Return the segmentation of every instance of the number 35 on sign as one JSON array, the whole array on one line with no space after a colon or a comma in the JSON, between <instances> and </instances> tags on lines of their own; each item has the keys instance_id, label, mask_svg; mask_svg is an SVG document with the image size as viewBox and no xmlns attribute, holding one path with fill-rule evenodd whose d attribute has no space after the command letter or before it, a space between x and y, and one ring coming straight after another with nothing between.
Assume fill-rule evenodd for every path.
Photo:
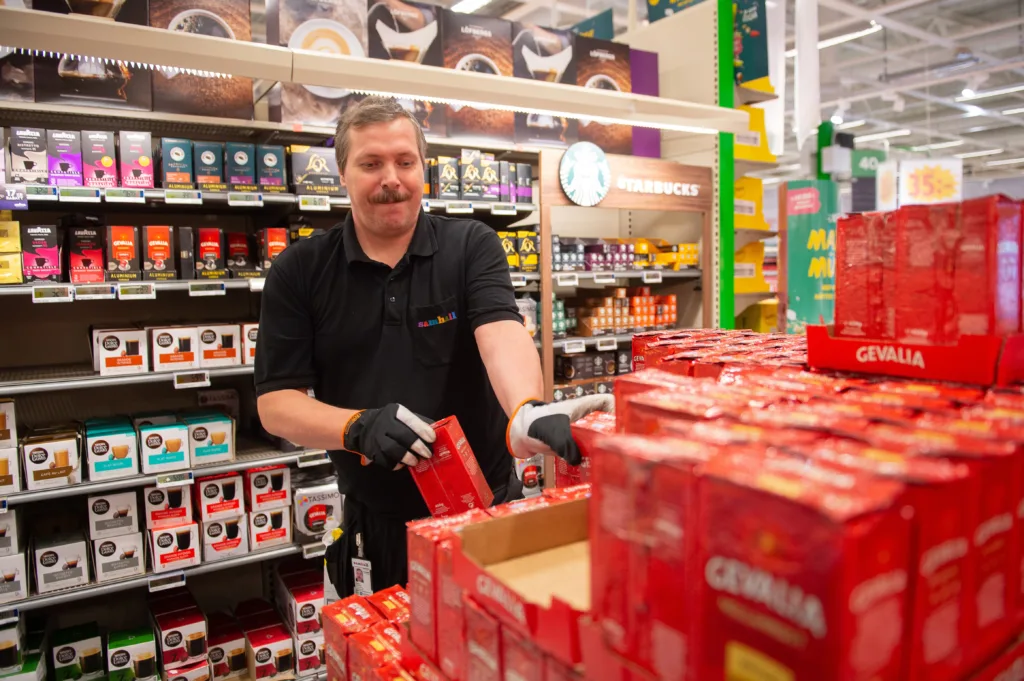
<instances>
[{"instance_id":1,"label":"number 35 on sign","mask_svg":"<svg viewBox=\"0 0 1024 681\"><path fill-rule=\"evenodd\" d=\"M901 161L899 168L899 205L919 205L961 201L962 196L962 184L963 168L961 159L921 159L923 160Z\"/></svg>"}]
</instances>

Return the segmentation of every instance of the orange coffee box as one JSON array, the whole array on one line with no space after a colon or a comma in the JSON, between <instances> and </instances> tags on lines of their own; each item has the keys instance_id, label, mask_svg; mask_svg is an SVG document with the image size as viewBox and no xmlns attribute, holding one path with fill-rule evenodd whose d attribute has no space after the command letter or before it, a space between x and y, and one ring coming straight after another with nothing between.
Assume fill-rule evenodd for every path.
<instances>
[{"instance_id":1,"label":"orange coffee box","mask_svg":"<svg viewBox=\"0 0 1024 681\"><path fill-rule=\"evenodd\" d=\"M956 233L959 223L959 207L956 203L927 206L902 206L893 216L889 225L895 227L895 295L894 308L897 340L908 343L939 344L954 342L957 334L954 326L952 278L946 273L953 272L954 247L957 242ZM1018 231L1017 240L1019 245L1019 212L1017 216Z\"/></svg>"},{"instance_id":2,"label":"orange coffee box","mask_svg":"<svg viewBox=\"0 0 1024 681\"><path fill-rule=\"evenodd\" d=\"M464 512L476 508L481 509L489 507L493 501L493 494L484 476L456 417L452 416L433 423L436 439L433 445L433 457L422 460L411 470L412 476L432 515L441 517Z\"/></svg>"},{"instance_id":3,"label":"orange coffee box","mask_svg":"<svg viewBox=\"0 0 1024 681\"><path fill-rule=\"evenodd\" d=\"M838 679L893 681L901 679L903 656L903 626L908 596L910 524L902 512L903 485L861 474L815 469L798 460L778 461L745 453L717 455L702 467L698 485L697 555L699 635L688 647L695 659L695 679L774 678L807 681Z\"/></svg>"},{"instance_id":4,"label":"orange coffee box","mask_svg":"<svg viewBox=\"0 0 1024 681\"><path fill-rule=\"evenodd\" d=\"M350 635L347 639L348 653L348 673L350 679L369 679L375 670L389 663L396 663L400 661L400 652L393 644L392 638L386 635L384 631L376 626L367 630Z\"/></svg>"},{"instance_id":5,"label":"orange coffee box","mask_svg":"<svg viewBox=\"0 0 1024 681\"><path fill-rule=\"evenodd\" d=\"M349 678L348 653L347 637L367 630L372 626L384 621L362 596L351 596L324 606L321 612L324 634L327 663L338 671L343 679Z\"/></svg>"},{"instance_id":6,"label":"orange coffee box","mask_svg":"<svg viewBox=\"0 0 1024 681\"><path fill-rule=\"evenodd\" d=\"M612 413L598 411L591 413L571 425L573 437L580 451L582 459L579 466L571 466L559 457L555 463L555 487L559 488L571 486L589 482L592 462L590 451L595 437L615 432L616 416Z\"/></svg>"}]
</instances>

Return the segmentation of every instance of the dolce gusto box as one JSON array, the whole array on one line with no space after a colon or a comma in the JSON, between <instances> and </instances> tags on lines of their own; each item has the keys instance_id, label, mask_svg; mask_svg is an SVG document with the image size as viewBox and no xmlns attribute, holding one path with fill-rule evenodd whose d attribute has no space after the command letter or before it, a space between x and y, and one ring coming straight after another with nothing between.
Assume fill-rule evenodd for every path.
<instances>
[{"instance_id":1,"label":"dolce gusto box","mask_svg":"<svg viewBox=\"0 0 1024 681\"><path fill-rule=\"evenodd\" d=\"M156 641L151 629L146 627L136 630L119 632L108 634L107 645L108 681L156 681L159 677L156 659Z\"/></svg>"},{"instance_id":2,"label":"dolce gusto box","mask_svg":"<svg viewBox=\"0 0 1024 681\"><path fill-rule=\"evenodd\" d=\"M154 529L150 531L151 542L150 547L153 571L157 573L185 568L197 565L201 562L200 548L200 541L197 524L193 522L188 524L160 529Z\"/></svg>"},{"instance_id":3,"label":"dolce gusto box","mask_svg":"<svg viewBox=\"0 0 1024 681\"><path fill-rule=\"evenodd\" d=\"M294 659L293 640L290 633L280 624L249 632L246 636L246 655L249 678L274 680L294 678Z\"/></svg>"},{"instance_id":4,"label":"dolce gusto box","mask_svg":"<svg viewBox=\"0 0 1024 681\"><path fill-rule=\"evenodd\" d=\"M83 536L78 534L65 534L36 539L33 552L36 580L36 588L39 593L46 593L89 583L89 546Z\"/></svg>"},{"instance_id":5,"label":"dolce gusto box","mask_svg":"<svg viewBox=\"0 0 1024 681\"><path fill-rule=\"evenodd\" d=\"M148 529L159 529L183 525L192 521L192 506L188 488L184 487L161 488L149 487L143 490L146 525Z\"/></svg>"},{"instance_id":6,"label":"dolce gusto box","mask_svg":"<svg viewBox=\"0 0 1024 681\"><path fill-rule=\"evenodd\" d=\"M209 414L191 414L182 417L183 422L187 425L190 459L193 466L222 462L234 461L235 456L234 422L231 417L221 413L211 413Z\"/></svg>"},{"instance_id":7,"label":"dolce gusto box","mask_svg":"<svg viewBox=\"0 0 1024 681\"><path fill-rule=\"evenodd\" d=\"M182 423L144 425L138 428L139 440L139 455L143 474L151 474L181 470L189 467L188 427Z\"/></svg>"},{"instance_id":8,"label":"dolce gusto box","mask_svg":"<svg viewBox=\"0 0 1024 681\"><path fill-rule=\"evenodd\" d=\"M269 0L266 11L268 43L294 48L361 57L366 57L366 6L364 0ZM270 120L334 126L348 103L354 98L344 89L315 86L307 87L300 84L282 82L279 94L272 93Z\"/></svg>"},{"instance_id":9,"label":"dolce gusto box","mask_svg":"<svg viewBox=\"0 0 1024 681\"><path fill-rule=\"evenodd\" d=\"M198 369L200 365L198 357L198 330L194 327L167 327L147 329L152 351L152 364L154 372L171 371L184 371Z\"/></svg>"},{"instance_id":10,"label":"dolce gusto box","mask_svg":"<svg viewBox=\"0 0 1024 681\"><path fill-rule=\"evenodd\" d=\"M228 473L220 475L198 478L193 486L197 516L203 522L237 517L245 513L242 487L243 483L242 476L238 474Z\"/></svg>"},{"instance_id":11,"label":"dolce gusto box","mask_svg":"<svg viewBox=\"0 0 1024 681\"><path fill-rule=\"evenodd\" d=\"M513 77L511 23L505 20L442 10L443 64L445 68L506 77ZM451 136L462 135L512 140L514 136L514 115L511 111L481 110L468 106L447 105L448 132Z\"/></svg>"},{"instance_id":12,"label":"dolce gusto box","mask_svg":"<svg viewBox=\"0 0 1024 681\"><path fill-rule=\"evenodd\" d=\"M81 482L81 469L79 457L80 442L78 433L74 429L45 434L31 435L22 441L21 446L27 489L34 490L62 487Z\"/></svg>"},{"instance_id":13,"label":"dolce gusto box","mask_svg":"<svg viewBox=\"0 0 1024 681\"><path fill-rule=\"evenodd\" d=\"M93 496L88 498L89 520L89 532L91 539L96 540L131 534L139 531L139 508L135 491Z\"/></svg>"},{"instance_id":14,"label":"dolce gusto box","mask_svg":"<svg viewBox=\"0 0 1024 681\"><path fill-rule=\"evenodd\" d=\"M241 629L236 626L232 619L209 622L209 658L212 668L213 681L224 681L230 678L245 676L247 669L245 654L245 637Z\"/></svg>"},{"instance_id":15,"label":"dolce gusto box","mask_svg":"<svg viewBox=\"0 0 1024 681\"><path fill-rule=\"evenodd\" d=\"M96 481L116 479L137 474L139 469L138 443L137 434L130 421L125 418L121 421L108 423L86 423L84 431L85 456L88 462L89 480Z\"/></svg>"},{"instance_id":16,"label":"dolce gusto box","mask_svg":"<svg viewBox=\"0 0 1024 681\"><path fill-rule=\"evenodd\" d=\"M577 86L629 93L632 89L632 83L629 45L591 38L576 35L575 46L577 65ZM632 151L632 127L625 125L609 125L581 121L579 125L579 140L592 142L608 153L630 155Z\"/></svg>"},{"instance_id":17,"label":"dolce gusto box","mask_svg":"<svg viewBox=\"0 0 1024 681\"><path fill-rule=\"evenodd\" d=\"M244 474L246 503L250 511L262 511L291 505L291 485L290 470L288 466L281 465L256 468L246 470Z\"/></svg>"},{"instance_id":18,"label":"dolce gusto box","mask_svg":"<svg viewBox=\"0 0 1024 681\"><path fill-rule=\"evenodd\" d=\"M291 543L291 523L289 506L265 511L254 511L249 514L251 546L253 551Z\"/></svg>"},{"instance_id":19,"label":"dolce gusto box","mask_svg":"<svg viewBox=\"0 0 1024 681\"><path fill-rule=\"evenodd\" d=\"M143 537L142 533L137 532L133 534L122 535L94 541L94 549L93 562L96 581L101 582L145 574L145 559Z\"/></svg>"},{"instance_id":20,"label":"dolce gusto box","mask_svg":"<svg viewBox=\"0 0 1024 681\"><path fill-rule=\"evenodd\" d=\"M513 68L515 77L575 85L577 76L574 46L574 33L570 30L557 30L526 23L515 22L512 26ZM563 117L521 113L515 113L515 137L517 142L556 142L567 143L575 140L578 125L576 120Z\"/></svg>"},{"instance_id":21,"label":"dolce gusto box","mask_svg":"<svg viewBox=\"0 0 1024 681\"><path fill-rule=\"evenodd\" d=\"M200 344L200 367L205 368L236 366L241 365L241 350L240 325L219 325L201 326L198 331Z\"/></svg>"},{"instance_id":22,"label":"dolce gusto box","mask_svg":"<svg viewBox=\"0 0 1024 681\"><path fill-rule=\"evenodd\" d=\"M104 376L117 375L131 375L149 372L147 340L146 331L136 329L93 329L92 334L94 369Z\"/></svg>"},{"instance_id":23,"label":"dolce gusto box","mask_svg":"<svg viewBox=\"0 0 1024 681\"><path fill-rule=\"evenodd\" d=\"M82 168L84 185L88 187L118 187L118 171L116 161L116 146L113 132L105 131L82 131L81 137Z\"/></svg>"},{"instance_id":24,"label":"dolce gusto box","mask_svg":"<svg viewBox=\"0 0 1024 681\"><path fill-rule=\"evenodd\" d=\"M25 552L12 555L0 557L0 598L0 603L8 603L26 598L28 594L29 577L26 571Z\"/></svg>"},{"instance_id":25,"label":"dolce gusto box","mask_svg":"<svg viewBox=\"0 0 1024 681\"><path fill-rule=\"evenodd\" d=\"M95 679L103 676L105 670L102 638L95 622L54 632L50 644L52 651L53 677L56 681L65 681L71 679Z\"/></svg>"},{"instance_id":26,"label":"dolce gusto box","mask_svg":"<svg viewBox=\"0 0 1024 681\"><path fill-rule=\"evenodd\" d=\"M158 615L155 619L155 626L160 652L160 660L164 670L176 669L200 662L206 661L207 649L207 625L205 616L197 607L185 610Z\"/></svg>"},{"instance_id":27,"label":"dolce gusto box","mask_svg":"<svg viewBox=\"0 0 1024 681\"><path fill-rule=\"evenodd\" d=\"M249 551L247 515L232 518L201 523L203 546L203 560L207 562L247 554Z\"/></svg>"},{"instance_id":28,"label":"dolce gusto box","mask_svg":"<svg viewBox=\"0 0 1024 681\"><path fill-rule=\"evenodd\" d=\"M150 132L119 131L119 140L120 173L122 186L126 188L154 188L154 171L152 138Z\"/></svg>"},{"instance_id":29,"label":"dolce gusto box","mask_svg":"<svg viewBox=\"0 0 1024 681\"><path fill-rule=\"evenodd\" d=\"M243 363L248 365L254 364L258 337L258 323L250 323L242 325L243 353Z\"/></svg>"},{"instance_id":30,"label":"dolce gusto box","mask_svg":"<svg viewBox=\"0 0 1024 681\"><path fill-rule=\"evenodd\" d=\"M23 537L23 525L20 521L22 515L14 508L10 508L0 519L0 556L7 556L16 554L25 549Z\"/></svg>"}]
</instances>

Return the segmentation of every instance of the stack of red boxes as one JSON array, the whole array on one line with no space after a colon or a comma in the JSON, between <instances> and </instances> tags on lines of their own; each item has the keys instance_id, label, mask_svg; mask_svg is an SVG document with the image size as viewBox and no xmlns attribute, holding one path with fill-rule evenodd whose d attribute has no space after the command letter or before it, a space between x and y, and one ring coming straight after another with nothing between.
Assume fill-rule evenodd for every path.
<instances>
[{"instance_id":1,"label":"stack of red boxes","mask_svg":"<svg viewBox=\"0 0 1024 681\"><path fill-rule=\"evenodd\" d=\"M326 657L327 676L330 681L410 681L414 678L399 666L402 655L403 638L397 627L409 620L409 597L405 590L397 585L366 597L352 596L325 606L322 611Z\"/></svg>"},{"instance_id":2,"label":"stack of red boxes","mask_svg":"<svg viewBox=\"0 0 1024 681\"><path fill-rule=\"evenodd\" d=\"M301 557L281 563L275 573L274 588L276 601L285 626L292 637L296 658L296 669L299 677L318 673L325 664L325 645L322 624L322 610L324 606L324 570L312 567L310 562Z\"/></svg>"},{"instance_id":3,"label":"stack of red boxes","mask_svg":"<svg viewBox=\"0 0 1024 681\"><path fill-rule=\"evenodd\" d=\"M472 509L484 509L493 502L493 493L484 476L456 417L451 416L433 424L436 439L433 445L433 457L422 460L412 469L412 476L432 516L441 517L457 514Z\"/></svg>"}]
</instances>

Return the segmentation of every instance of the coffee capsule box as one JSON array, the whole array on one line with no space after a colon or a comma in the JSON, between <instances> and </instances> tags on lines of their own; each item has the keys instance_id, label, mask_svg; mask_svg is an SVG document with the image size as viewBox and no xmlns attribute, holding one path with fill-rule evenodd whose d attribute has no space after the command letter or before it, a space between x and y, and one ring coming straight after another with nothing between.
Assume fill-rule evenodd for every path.
<instances>
[{"instance_id":1,"label":"coffee capsule box","mask_svg":"<svg viewBox=\"0 0 1024 681\"><path fill-rule=\"evenodd\" d=\"M13 399L9 398L0 398L0 449L16 448L18 442L15 415L15 403ZM0 471L0 477L4 474Z\"/></svg>"},{"instance_id":2,"label":"coffee capsule box","mask_svg":"<svg viewBox=\"0 0 1024 681\"><path fill-rule=\"evenodd\" d=\"M92 329L92 340L94 368L102 376L131 375L149 372L149 356L146 331L137 329Z\"/></svg>"},{"instance_id":3,"label":"coffee capsule box","mask_svg":"<svg viewBox=\"0 0 1024 681\"><path fill-rule=\"evenodd\" d=\"M24 619L19 619L0 627L0 677L7 679L10 673L18 670L22 663L25 653L25 628Z\"/></svg>"},{"instance_id":4,"label":"coffee capsule box","mask_svg":"<svg viewBox=\"0 0 1024 681\"><path fill-rule=\"evenodd\" d=\"M203 554L203 561L208 562L245 555L249 552L247 516L243 515L234 518L211 521L202 523Z\"/></svg>"},{"instance_id":5,"label":"coffee capsule box","mask_svg":"<svg viewBox=\"0 0 1024 681\"><path fill-rule=\"evenodd\" d=\"M69 275L70 282L75 284L100 283L105 281L105 240L106 234L103 226L69 226L65 231L67 242L65 253L65 268Z\"/></svg>"},{"instance_id":6,"label":"coffee capsule box","mask_svg":"<svg viewBox=\"0 0 1024 681\"><path fill-rule=\"evenodd\" d=\"M251 631L246 634L246 654L249 679L266 679L270 681L294 678L294 653L292 635L281 625L274 625Z\"/></svg>"},{"instance_id":7,"label":"coffee capsule box","mask_svg":"<svg viewBox=\"0 0 1024 681\"><path fill-rule=\"evenodd\" d=\"M194 370L199 368L199 339L196 327L178 326L180 327L149 327L144 330L149 334L153 371L157 372L172 371L176 372Z\"/></svg>"},{"instance_id":8,"label":"coffee capsule box","mask_svg":"<svg viewBox=\"0 0 1024 681\"><path fill-rule=\"evenodd\" d=\"M98 625L94 622L60 630L54 632L51 638L53 677L56 681L80 681L99 678L105 675L106 667L103 651L103 642Z\"/></svg>"},{"instance_id":9,"label":"coffee capsule box","mask_svg":"<svg viewBox=\"0 0 1024 681\"><path fill-rule=\"evenodd\" d=\"M142 273L140 261L140 251L139 228L132 226L108 226L106 243L107 253L106 269L108 279L112 281L125 282L142 280Z\"/></svg>"},{"instance_id":10,"label":"coffee capsule box","mask_svg":"<svg viewBox=\"0 0 1024 681\"><path fill-rule=\"evenodd\" d=\"M81 143L83 182L86 187L118 187L118 172L116 160L116 145L113 131L82 131Z\"/></svg>"},{"instance_id":11,"label":"coffee capsule box","mask_svg":"<svg viewBox=\"0 0 1024 681\"><path fill-rule=\"evenodd\" d=\"M287 188L285 165L285 150L283 146L263 145L258 145L256 151L258 182L261 191L268 192L285 192Z\"/></svg>"},{"instance_id":12,"label":"coffee capsule box","mask_svg":"<svg viewBox=\"0 0 1024 681\"><path fill-rule=\"evenodd\" d=\"M293 495L296 540L302 542L318 541L329 527L337 527L340 523L342 508L342 498L337 486L334 482L320 484L306 485L295 488Z\"/></svg>"},{"instance_id":13,"label":"coffee capsule box","mask_svg":"<svg viewBox=\"0 0 1024 681\"><path fill-rule=\"evenodd\" d=\"M150 546L153 571L159 573L190 567L200 564L201 560L201 551L198 525L194 521L190 523L161 529L154 529L150 531Z\"/></svg>"},{"instance_id":14,"label":"coffee capsule box","mask_svg":"<svg viewBox=\"0 0 1024 681\"><path fill-rule=\"evenodd\" d=\"M200 355L199 359L201 368L211 368L237 366L241 364L241 341L239 324L231 325L205 325L199 327Z\"/></svg>"},{"instance_id":15,"label":"coffee capsule box","mask_svg":"<svg viewBox=\"0 0 1024 681\"><path fill-rule=\"evenodd\" d=\"M297 635L293 637L293 645L296 652L296 659L297 673L302 676L315 674L319 669L325 665L324 648L324 636L322 632L302 641Z\"/></svg>"},{"instance_id":16,"label":"coffee capsule box","mask_svg":"<svg viewBox=\"0 0 1024 681\"><path fill-rule=\"evenodd\" d=\"M152 138L150 132L120 131L119 136L120 177L122 187L147 189L154 188L155 184Z\"/></svg>"},{"instance_id":17,"label":"coffee capsule box","mask_svg":"<svg viewBox=\"0 0 1024 681\"><path fill-rule=\"evenodd\" d=\"M143 474L163 473L186 469L190 466L187 425L180 423L146 426L138 428L139 453Z\"/></svg>"},{"instance_id":18,"label":"coffee capsule box","mask_svg":"<svg viewBox=\"0 0 1024 681\"><path fill-rule=\"evenodd\" d=\"M25 651L21 665L12 672L3 675L4 681L45 681L47 672L47 666L42 651L35 651L31 652Z\"/></svg>"},{"instance_id":19,"label":"coffee capsule box","mask_svg":"<svg viewBox=\"0 0 1024 681\"><path fill-rule=\"evenodd\" d=\"M86 457L88 462L88 477L90 481L108 480L121 478L137 474L139 470L139 462L137 433L129 420L125 418L116 422L106 423L86 424L84 441Z\"/></svg>"},{"instance_id":20,"label":"coffee capsule box","mask_svg":"<svg viewBox=\"0 0 1024 681\"><path fill-rule=\"evenodd\" d=\"M17 127L11 127L9 145L10 146L9 165L7 176L9 181L13 184L27 184L44 185L48 184L46 131L42 129Z\"/></svg>"},{"instance_id":21,"label":"coffee capsule box","mask_svg":"<svg viewBox=\"0 0 1024 681\"><path fill-rule=\"evenodd\" d=\"M79 455L80 439L78 432L70 429L31 435L22 440L21 449L25 475L26 488L30 490L52 489L81 483L81 468Z\"/></svg>"},{"instance_id":22,"label":"coffee capsule box","mask_svg":"<svg viewBox=\"0 0 1024 681\"><path fill-rule=\"evenodd\" d=\"M241 629L234 623L234 619L229 617L219 619L211 616L209 623L209 659L212 669L212 681L225 681L232 678L243 677L247 674L245 651L245 636Z\"/></svg>"},{"instance_id":23,"label":"coffee capsule box","mask_svg":"<svg viewBox=\"0 0 1024 681\"><path fill-rule=\"evenodd\" d=\"M8 556L17 554L25 549L24 542L20 541L23 534L23 527L21 521L21 515L17 508L9 508L8 511L0 516L0 556Z\"/></svg>"},{"instance_id":24,"label":"coffee capsule box","mask_svg":"<svg viewBox=\"0 0 1024 681\"><path fill-rule=\"evenodd\" d=\"M143 226L142 230L141 253L142 257L141 262L144 280L172 280L177 279L177 273L175 265L175 257L174 226Z\"/></svg>"},{"instance_id":25,"label":"coffee capsule box","mask_svg":"<svg viewBox=\"0 0 1024 681\"><path fill-rule=\"evenodd\" d=\"M47 130L47 147L48 181L51 186L83 186L82 170L81 140L79 131Z\"/></svg>"},{"instance_id":26,"label":"coffee capsule box","mask_svg":"<svg viewBox=\"0 0 1024 681\"><path fill-rule=\"evenodd\" d=\"M256 551L277 546L292 544L290 510L289 506L265 511L254 511L249 514L250 534L252 551Z\"/></svg>"},{"instance_id":27,"label":"coffee capsule box","mask_svg":"<svg viewBox=\"0 0 1024 681\"><path fill-rule=\"evenodd\" d=\"M242 476L236 473L226 473L218 475L197 478L193 486L194 506L196 510L198 519L204 522L238 517L245 514L243 499L244 494L242 488L243 483Z\"/></svg>"},{"instance_id":28,"label":"coffee capsule box","mask_svg":"<svg viewBox=\"0 0 1024 681\"><path fill-rule=\"evenodd\" d=\"M20 225L19 221L0 221L0 253L15 253L20 254L21 250ZM0 152L1 157L3 152Z\"/></svg>"},{"instance_id":29,"label":"coffee capsule box","mask_svg":"<svg viewBox=\"0 0 1024 681\"><path fill-rule=\"evenodd\" d=\"M207 142L193 141L194 174L196 182L201 189L218 190L226 190L227 188L224 182L224 144L219 142Z\"/></svg>"},{"instance_id":30,"label":"coffee capsule box","mask_svg":"<svg viewBox=\"0 0 1024 681\"><path fill-rule=\"evenodd\" d=\"M25 282L48 281L57 282L61 281L62 271L61 245L56 225L28 225L22 224L20 237L22 246L22 269Z\"/></svg>"},{"instance_id":31,"label":"coffee capsule box","mask_svg":"<svg viewBox=\"0 0 1024 681\"><path fill-rule=\"evenodd\" d=\"M215 279L228 278L229 272L226 268L226 255L223 231L216 227L201 227L196 230L195 249L195 266L197 273L197 278L206 279Z\"/></svg>"},{"instance_id":32,"label":"coffee capsule box","mask_svg":"<svg viewBox=\"0 0 1024 681\"><path fill-rule=\"evenodd\" d=\"M247 365L251 365L255 363L256 348L258 339L258 323L242 324L243 359L243 363Z\"/></svg>"},{"instance_id":33,"label":"coffee capsule box","mask_svg":"<svg viewBox=\"0 0 1024 681\"><path fill-rule=\"evenodd\" d=\"M107 640L107 653L108 681L156 681L159 677L156 643L152 630L146 627L140 629L109 633Z\"/></svg>"},{"instance_id":34,"label":"coffee capsule box","mask_svg":"<svg viewBox=\"0 0 1024 681\"><path fill-rule=\"evenodd\" d=\"M290 631L294 632L297 640L312 638L318 635L322 635L321 620L321 611L324 606L324 586L323 581L319 579L319 583L309 584L283 584L278 602L284 616L285 622Z\"/></svg>"},{"instance_id":35,"label":"coffee capsule box","mask_svg":"<svg viewBox=\"0 0 1024 681\"><path fill-rule=\"evenodd\" d=\"M234 278L250 278L262 276L262 272L258 267L258 261L254 253L253 244L255 240L246 232L226 232L227 250L226 266Z\"/></svg>"},{"instance_id":36,"label":"coffee capsule box","mask_svg":"<svg viewBox=\"0 0 1024 681\"><path fill-rule=\"evenodd\" d=\"M133 534L122 535L94 541L93 565L97 582L102 582L140 575L145 573L145 546L141 531Z\"/></svg>"},{"instance_id":37,"label":"coffee capsule box","mask_svg":"<svg viewBox=\"0 0 1024 681\"><path fill-rule=\"evenodd\" d=\"M195 255L194 232L192 226L179 226L176 230L177 249L178 261L178 278L186 280L195 279L196 275Z\"/></svg>"},{"instance_id":38,"label":"coffee capsule box","mask_svg":"<svg viewBox=\"0 0 1024 681\"><path fill-rule=\"evenodd\" d=\"M18 448L13 447L9 448L0 449L0 494L8 494L22 491L20 458Z\"/></svg>"},{"instance_id":39,"label":"coffee capsule box","mask_svg":"<svg viewBox=\"0 0 1024 681\"><path fill-rule=\"evenodd\" d=\"M88 498L89 532L91 539L96 540L139 532L139 509L136 491L95 495Z\"/></svg>"},{"instance_id":40,"label":"coffee capsule box","mask_svg":"<svg viewBox=\"0 0 1024 681\"><path fill-rule=\"evenodd\" d=\"M26 552L0 557L0 603L8 603L26 598L28 594L29 577L26 571Z\"/></svg>"},{"instance_id":41,"label":"coffee capsule box","mask_svg":"<svg viewBox=\"0 0 1024 681\"><path fill-rule=\"evenodd\" d=\"M312 147L304 145L291 145L289 149L291 160L291 178L296 194L322 194L340 196L345 196L346 192L342 186L334 148Z\"/></svg>"},{"instance_id":42,"label":"coffee capsule box","mask_svg":"<svg viewBox=\"0 0 1024 681\"><path fill-rule=\"evenodd\" d=\"M143 491L144 509L144 515L147 529L159 529L184 525L191 523L193 518L191 499L188 487L178 487L160 488L154 487L146 487Z\"/></svg>"},{"instance_id":43,"label":"coffee capsule box","mask_svg":"<svg viewBox=\"0 0 1024 681\"><path fill-rule=\"evenodd\" d=\"M161 178L163 187L169 189L194 189L192 145L191 140L174 138L161 138Z\"/></svg>"},{"instance_id":44,"label":"coffee capsule box","mask_svg":"<svg viewBox=\"0 0 1024 681\"><path fill-rule=\"evenodd\" d=\"M14 285L24 283L24 276L22 254L20 253L0 253L0 285Z\"/></svg>"},{"instance_id":45,"label":"coffee capsule box","mask_svg":"<svg viewBox=\"0 0 1024 681\"><path fill-rule=\"evenodd\" d=\"M225 160L226 178L230 188L239 191L254 191L258 189L256 182L256 149L254 144L228 142L225 146Z\"/></svg>"},{"instance_id":46,"label":"coffee capsule box","mask_svg":"<svg viewBox=\"0 0 1024 681\"><path fill-rule=\"evenodd\" d=\"M288 245L288 232L286 228L265 228L259 231L259 241L260 263L263 270L269 270L273 263Z\"/></svg>"},{"instance_id":47,"label":"coffee capsule box","mask_svg":"<svg viewBox=\"0 0 1024 681\"><path fill-rule=\"evenodd\" d=\"M200 662L205 664L207 657L207 625L205 616L197 607L185 610L159 615L155 618L156 636L158 642L161 665L166 670L185 668Z\"/></svg>"},{"instance_id":48,"label":"coffee capsule box","mask_svg":"<svg viewBox=\"0 0 1024 681\"><path fill-rule=\"evenodd\" d=\"M33 555L36 590L41 594L57 591L71 587L86 585L90 583L89 566L90 547L84 536L76 532L36 538L34 544Z\"/></svg>"},{"instance_id":49,"label":"coffee capsule box","mask_svg":"<svg viewBox=\"0 0 1024 681\"><path fill-rule=\"evenodd\" d=\"M244 474L246 507L251 511L265 511L273 508L290 507L291 503L291 480L289 467L284 465L278 465L247 469Z\"/></svg>"},{"instance_id":50,"label":"coffee capsule box","mask_svg":"<svg viewBox=\"0 0 1024 681\"><path fill-rule=\"evenodd\" d=\"M144 426L173 424L178 422L178 418L175 413L158 411L159 412L150 412L137 414L133 415L131 419L133 426L136 430Z\"/></svg>"},{"instance_id":51,"label":"coffee capsule box","mask_svg":"<svg viewBox=\"0 0 1024 681\"><path fill-rule=\"evenodd\" d=\"M230 416L217 412L206 414L190 414L182 417L183 422L187 425L190 460L192 466L233 461L235 457L234 421Z\"/></svg>"}]
</instances>

